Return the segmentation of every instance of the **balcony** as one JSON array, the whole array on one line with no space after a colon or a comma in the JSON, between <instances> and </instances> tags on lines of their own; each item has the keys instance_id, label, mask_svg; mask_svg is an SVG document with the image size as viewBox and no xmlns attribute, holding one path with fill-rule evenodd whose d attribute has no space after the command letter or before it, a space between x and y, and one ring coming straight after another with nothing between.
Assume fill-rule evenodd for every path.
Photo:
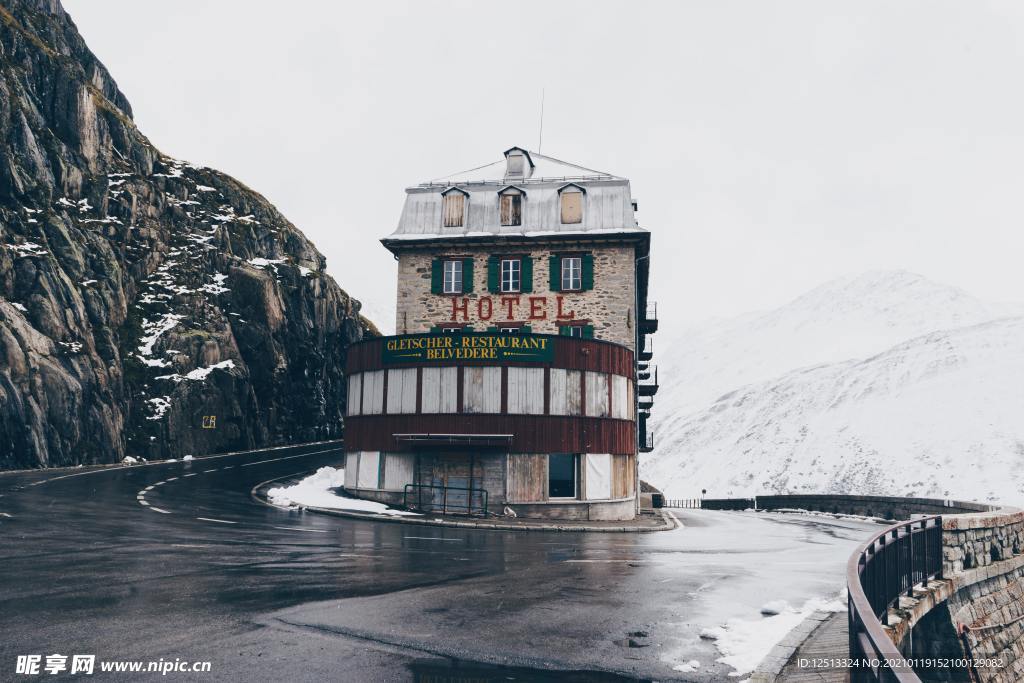
<instances>
[{"instance_id":1,"label":"balcony","mask_svg":"<svg viewBox=\"0 0 1024 683\"><path fill-rule=\"evenodd\" d=\"M641 411L645 411L649 412L653 407L654 400L652 396L641 396L638 401L638 409Z\"/></svg>"},{"instance_id":2,"label":"balcony","mask_svg":"<svg viewBox=\"0 0 1024 683\"><path fill-rule=\"evenodd\" d=\"M641 337L642 341L642 347L637 355L637 359L642 362L649 361L653 358L653 340L648 336L644 335Z\"/></svg>"},{"instance_id":3,"label":"balcony","mask_svg":"<svg viewBox=\"0 0 1024 683\"><path fill-rule=\"evenodd\" d=\"M645 370L638 372L638 392L640 397L653 397L657 393L659 386L658 379L657 366L650 366Z\"/></svg>"},{"instance_id":4,"label":"balcony","mask_svg":"<svg viewBox=\"0 0 1024 683\"><path fill-rule=\"evenodd\" d=\"M645 430L640 433L639 451L645 453L653 452L654 447L654 435L652 430Z\"/></svg>"},{"instance_id":5,"label":"balcony","mask_svg":"<svg viewBox=\"0 0 1024 683\"><path fill-rule=\"evenodd\" d=\"M652 334L658 331L658 325L657 306L656 302L649 302L646 307L645 315L643 317L640 321L640 331L644 334Z\"/></svg>"}]
</instances>

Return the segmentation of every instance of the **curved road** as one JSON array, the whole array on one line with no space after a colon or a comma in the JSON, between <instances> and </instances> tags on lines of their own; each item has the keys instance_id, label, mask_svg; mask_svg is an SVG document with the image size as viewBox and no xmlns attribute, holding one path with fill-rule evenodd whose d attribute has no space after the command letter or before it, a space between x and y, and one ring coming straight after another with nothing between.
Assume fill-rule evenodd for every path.
<instances>
[{"instance_id":1,"label":"curved road","mask_svg":"<svg viewBox=\"0 0 1024 683\"><path fill-rule=\"evenodd\" d=\"M773 599L799 606L810 598L839 593L846 556L876 526L862 522L803 516L678 511L683 528L655 534L505 532L360 521L271 508L251 500L250 489L264 481L340 463L339 443L300 446L140 466L5 473L0 483L0 680L33 680L14 673L17 655L95 654L99 680L156 680L161 674L101 673L100 661L210 661L211 673L170 673L173 680L415 681L466 680L733 680L714 643L698 638L701 630L733 618L758 620L760 606ZM702 664L694 673L672 668L693 659ZM72 678L65 672L38 679Z\"/></svg>"}]
</instances>

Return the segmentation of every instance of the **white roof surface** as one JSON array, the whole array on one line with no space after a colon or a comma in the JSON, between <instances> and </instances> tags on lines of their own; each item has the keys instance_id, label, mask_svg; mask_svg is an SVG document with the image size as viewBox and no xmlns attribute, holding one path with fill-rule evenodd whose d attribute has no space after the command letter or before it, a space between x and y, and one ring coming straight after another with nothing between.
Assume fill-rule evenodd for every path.
<instances>
[{"instance_id":1,"label":"white roof surface","mask_svg":"<svg viewBox=\"0 0 1024 683\"><path fill-rule=\"evenodd\" d=\"M618 233L646 233L636 222L628 179L527 151L534 165L525 164L528 176L506 176L507 164L503 154L499 161L445 176L406 189L407 196L398 227L385 241L412 241L456 237L477 238L491 236L514 237L540 237L558 235L612 235ZM498 191L512 184L524 192L521 226L501 226ZM569 182L584 190L582 223L561 224L560 192ZM443 227L443 191L456 186L467 194L462 226Z\"/></svg>"}]
</instances>

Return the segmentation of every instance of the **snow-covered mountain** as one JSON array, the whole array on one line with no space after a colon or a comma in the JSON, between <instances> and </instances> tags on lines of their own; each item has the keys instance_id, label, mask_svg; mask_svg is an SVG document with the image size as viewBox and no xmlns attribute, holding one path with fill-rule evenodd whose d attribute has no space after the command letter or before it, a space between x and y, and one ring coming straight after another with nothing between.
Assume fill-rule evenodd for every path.
<instances>
[{"instance_id":1,"label":"snow-covered mountain","mask_svg":"<svg viewBox=\"0 0 1024 683\"><path fill-rule=\"evenodd\" d=\"M643 478L676 496L694 496L704 487L714 496L777 492L827 492L892 494L1024 501L1024 307L989 304L961 291L910 273L883 271L832 281L771 312L715 323L690 332L672 344L660 371L662 385L652 418L658 445L655 453L641 460Z\"/></svg>"}]
</instances>

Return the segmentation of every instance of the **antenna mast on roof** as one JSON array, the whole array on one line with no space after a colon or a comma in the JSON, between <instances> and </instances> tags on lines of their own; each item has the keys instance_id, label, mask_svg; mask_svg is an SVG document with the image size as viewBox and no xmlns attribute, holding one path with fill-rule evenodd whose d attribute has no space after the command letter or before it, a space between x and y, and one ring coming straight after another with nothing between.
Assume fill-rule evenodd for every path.
<instances>
[{"instance_id":1,"label":"antenna mast on roof","mask_svg":"<svg viewBox=\"0 0 1024 683\"><path fill-rule=\"evenodd\" d=\"M542 87L542 98L540 112L539 138L538 143L537 152L540 153L542 148L543 132L544 106L544 98L545 92Z\"/></svg>"}]
</instances>

